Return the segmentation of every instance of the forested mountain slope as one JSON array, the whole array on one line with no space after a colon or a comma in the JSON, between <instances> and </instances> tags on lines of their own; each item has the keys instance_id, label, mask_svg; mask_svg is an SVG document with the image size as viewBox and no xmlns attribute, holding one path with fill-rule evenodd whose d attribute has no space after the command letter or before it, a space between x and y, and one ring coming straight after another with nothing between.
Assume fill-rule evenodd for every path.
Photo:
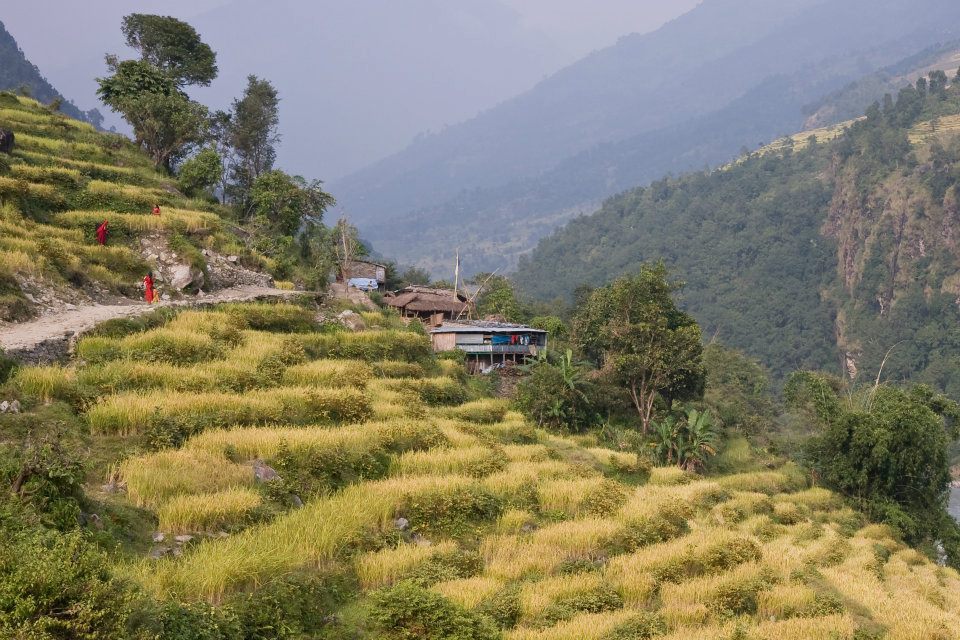
<instances>
[{"instance_id":1,"label":"forested mountain slope","mask_svg":"<svg viewBox=\"0 0 960 640\"><path fill-rule=\"evenodd\" d=\"M831 368L874 377L886 352L892 347L884 375L928 382L954 395L960 394L960 312L960 250L957 233L960 216L960 142L955 135L960 122L960 84L944 90L944 75L903 90L898 99L872 109L836 141L756 154L723 170L661 181L611 198L596 215L580 218L540 244L529 259L522 261L516 280L530 292L544 298L570 294L579 284L595 285L637 268L641 262L661 259L686 282L685 303L709 333L762 359L780 375L797 368Z\"/></svg>"},{"instance_id":2,"label":"forested mountain slope","mask_svg":"<svg viewBox=\"0 0 960 640\"><path fill-rule=\"evenodd\" d=\"M596 53L549 78L525 94L471 120L415 142L407 150L333 185L333 192L368 237L384 251L408 260L444 253L450 245L403 226L419 214L418 225L446 239L453 229L482 254L486 230L498 235L494 242L507 262L535 243L537 233L546 232L570 216L570 209L594 202L631 184L655 178L669 170L687 170L722 161L745 144L751 146L802 126L802 106L863 76L941 40L955 39L960 7L950 2L923 0L922 7L899 0L888 2L798 0L782 4L747 0L711 0L653 34L624 37L616 46ZM756 123L753 109L734 108L720 112L748 94L771 101L764 121ZM603 176L555 196L551 187L567 176L598 171ZM690 128L725 132L721 141L690 137ZM565 169L551 181L534 179L566 163ZM628 152L615 147L630 140Z\"/></svg>"},{"instance_id":3,"label":"forested mountain slope","mask_svg":"<svg viewBox=\"0 0 960 640\"><path fill-rule=\"evenodd\" d=\"M15 90L23 86L29 87L33 96L40 101L46 103L56 100L62 101L60 108L64 113L79 119L87 120L90 115L83 112L71 102L67 100L43 77L38 68L27 60L13 37L0 21L0 90Z\"/></svg>"}]
</instances>

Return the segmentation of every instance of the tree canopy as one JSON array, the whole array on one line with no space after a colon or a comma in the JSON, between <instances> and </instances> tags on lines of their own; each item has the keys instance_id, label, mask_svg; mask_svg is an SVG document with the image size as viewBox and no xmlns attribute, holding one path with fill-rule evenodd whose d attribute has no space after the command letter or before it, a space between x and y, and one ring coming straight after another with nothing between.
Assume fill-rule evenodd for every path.
<instances>
[{"instance_id":1,"label":"tree canopy","mask_svg":"<svg viewBox=\"0 0 960 640\"><path fill-rule=\"evenodd\" d=\"M195 29L190 25L173 17L134 13L124 17L121 28L128 46L140 52L141 60L160 70L179 86L190 85L208 86L217 75L216 55L209 45L203 42Z\"/></svg>"}]
</instances>

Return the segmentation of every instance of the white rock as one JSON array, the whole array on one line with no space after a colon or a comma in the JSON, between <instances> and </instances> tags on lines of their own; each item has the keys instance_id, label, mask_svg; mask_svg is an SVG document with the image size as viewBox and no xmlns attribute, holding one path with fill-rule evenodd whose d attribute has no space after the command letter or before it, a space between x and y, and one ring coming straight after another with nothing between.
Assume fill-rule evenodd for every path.
<instances>
[{"instance_id":1,"label":"white rock","mask_svg":"<svg viewBox=\"0 0 960 640\"><path fill-rule=\"evenodd\" d=\"M158 533L153 534L152 540L156 543L160 543L164 541L165 539L165 534L161 532L156 532Z\"/></svg>"},{"instance_id":2,"label":"white rock","mask_svg":"<svg viewBox=\"0 0 960 640\"><path fill-rule=\"evenodd\" d=\"M170 266L167 275L170 285L177 290L182 290L190 285L194 280L194 274L190 266L185 264L176 264Z\"/></svg>"},{"instance_id":3,"label":"white rock","mask_svg":"<svg viewBox=\"0 0 960 640\"><path fill-rule=\"evenodd\" d=\"M189 542L193 539L193 536L184 534L185 535L180 535L174 536L174 540L178 543L183 544Z\"/></svg>"},{"instance_id":4,"label":"white rock","mask_svg":"<svg viewBox=\"0 0 960 640\"><path fill-rule=\"evenodd\" d=\"M74 310L78 307L77 306L71 303L66 303L65 305L65 309L70 310Z\"/></svg>"},{"instance_id":5,"label":"white rock","mask_svg":"<svg viewBox=\"0 0 960 640\"><path fill-rule=\"evenodd\" d=\"M239 258L239 257L235 255L232 255L227 257L227 261L234 263L238 262Z\"/></svg>"},{"instance_id":6,"label":"white rock","mask_svg":"<svg viewBox=\"0 0 960 640\"><path fill-rule=\"evenodd\" d=\"M1 402L0 403L0 413L6 413L10 407L10 403L7 401L3 401Z\"/></svg>"},{"instance_id":7,"label":"white rock","mask_svg":"<svg viewBox=\"0 0 960 640\"><path fill-rule=\"evenodd\" d=\"M169 301L171 300L171 296L169 294L165 293L161 295L161 299L165 301Z\"/></svg>"}]
</instances>

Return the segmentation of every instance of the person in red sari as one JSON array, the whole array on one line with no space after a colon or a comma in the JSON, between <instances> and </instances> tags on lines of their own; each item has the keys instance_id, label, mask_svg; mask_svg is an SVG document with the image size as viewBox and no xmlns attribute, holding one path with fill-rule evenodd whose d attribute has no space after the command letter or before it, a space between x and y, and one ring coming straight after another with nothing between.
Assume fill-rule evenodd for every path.
<instances>
[{"instance_id":1,"label":"person in red sari","mask_svg":"<svg viewBox=\"0 0 960 640\"><path fill-rule=\"evenodd\" d=\"M144 277L145 299L147 303L152 303L156 300L156 295L154 289L154 284L152 274L153 273L149 273Z\"/></svg>"},{"instance_id":2,"label":"person in red sari","mask_svg":"<svg viewBox=\"0 0 960 640\"><path fill-rule=\"evenodd\" d=\"M152 214L155 215L161 215L161 210L159 204L155 204L152 210Z\"/></svg>"},{"instance_id":3,"label":"person in red sari","mask_svg":"<svg viewBox=\"0 0 960 640\"><path fill-rule=\"evenodd\" d=\"M97 241L100 246L105 245L108 233L108 222L106 219L96 228L96 235Z\"/></svg>"}]
</instances>

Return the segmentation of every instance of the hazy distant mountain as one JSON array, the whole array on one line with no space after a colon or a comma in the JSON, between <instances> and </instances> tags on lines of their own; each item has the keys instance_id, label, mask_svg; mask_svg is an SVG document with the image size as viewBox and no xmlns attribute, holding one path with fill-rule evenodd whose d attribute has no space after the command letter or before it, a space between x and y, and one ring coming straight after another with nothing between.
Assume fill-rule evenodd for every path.
<instances>
[{"instance_id":1,"label":"hazy distant mountain","mask_svg":"<svg viewBox=\"0 0 960 640\"><path fill-rule=\"evenodd\" d=\"M43 76L38 68L28 60L20 49L12 34L7 31L4 24L0 21L0 90L16 90L23 86L28 87L32 96L41 102L48 103L56 99L62 100L60 110L64 113L75 118L86 120L88 115L84 113L59 93Z\"/></svg>"},{"instance_id":2,"label":"hazy distant mountain","mask_svg":"<svg viewBox=\"0 0 960 640\"><path fill-rule=\"evenodd\" d=\"M559 48L544 37L523 27L517 13L491 0L423 0L279 1L236 0L190 20L217 52L221 75L210 89L194 93L200 100L212 103L224 102L243 88L247 74L257 74L272 80L281 94L282 159L290 167L324 179L340 176L406 145L416 132L441 127L475 115L480 109L524 91L558 66Z\"/></svg>"},{"instance_id":3,"label":"hazy distant mountain","mask_svg":"<svg viewBox=\"0 0 960 640\"><path fill-rule=\"evenodd\" d=\"M960 4L949 0L789 0L773 3L762 0L710 0L652 34L629 36L548 78L530 91L471 120L418 141L400 153L331 185L342 206L380 250L403 260L427 265L444 264L457 243L465 248L467 267L508 266L543 234L612 193L672 171L682 171L722 162L737 150L801 128L803 105L940 40L953 39L960 31Z\"/></svg>"}]
</instances>

